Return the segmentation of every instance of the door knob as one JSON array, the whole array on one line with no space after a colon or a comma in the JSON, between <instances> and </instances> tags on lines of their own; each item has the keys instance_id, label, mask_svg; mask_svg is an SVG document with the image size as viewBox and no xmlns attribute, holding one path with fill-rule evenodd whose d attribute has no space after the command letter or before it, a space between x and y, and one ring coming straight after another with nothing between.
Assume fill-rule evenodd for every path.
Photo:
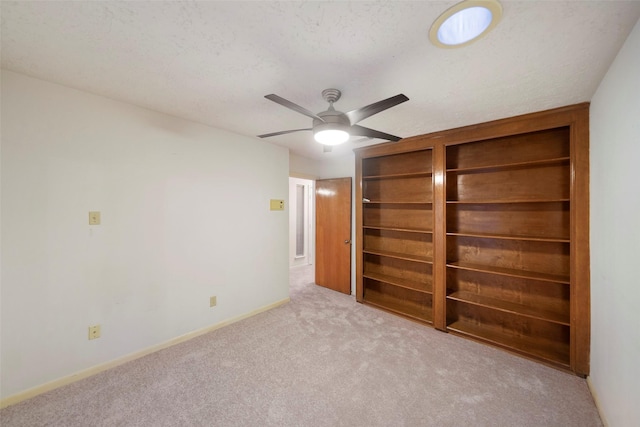
<instances>
[{"instance_id":1,"label":"door knob","mask_svg":"<svg viewBox=\"0 0 640 427\"><path fill-rule=\"evenodd\" d=\"M352 240L348 239L344 241L345 244L349 244L352 242L350 241Z\"/></svg>"}]
</instances>

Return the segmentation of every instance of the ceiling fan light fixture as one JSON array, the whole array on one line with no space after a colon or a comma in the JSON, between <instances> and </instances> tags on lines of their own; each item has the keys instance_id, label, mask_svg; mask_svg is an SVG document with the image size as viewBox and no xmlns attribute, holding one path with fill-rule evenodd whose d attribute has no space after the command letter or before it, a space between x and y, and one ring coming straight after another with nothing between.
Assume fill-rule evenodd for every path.
<instances>
[{"instance_id":1,"label":"ceiling fan light fixture","mask_svg":"<svg viewBox=\"0 0 640 427\"><path fill-rule=\"evenodd\" d=\"M332 146L338 145L344 143L349 139L350 135L347 131L343 129L331 128L314 130L314 139L321 144L325 145Z\"/></svg>"},{"instance_id":2,"label":"ceiling fan light fixture","mask_svg":"<svg viewBox=\"0 0 640 427\"><path fill-rule=\"evenodd\" d=\"M453 6L438 17L432 26L429 33L429 37L433 44L439 47L446 48L453 48L465 46L484 36L498 24L502 16L502 7L498 0L466 0Z\"/></svg>"}]
</instances>

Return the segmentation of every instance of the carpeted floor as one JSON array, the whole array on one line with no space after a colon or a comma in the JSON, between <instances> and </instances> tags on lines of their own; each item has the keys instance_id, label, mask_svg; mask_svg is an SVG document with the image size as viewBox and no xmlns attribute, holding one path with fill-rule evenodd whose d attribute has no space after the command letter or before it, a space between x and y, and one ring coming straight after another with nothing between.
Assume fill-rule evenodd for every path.
<instances>
[{"instance_id":1,"label":"carpeted floor","mask_svg":"<svg viewBox=\"0 0 640 427\"><path fill-rule=\"evenodd\" d=\"M290 303L162 351L4 409L0 413L0 423L3 427L16 426L395 426L602 426L585 381L580 378L486 346L441 332L355 302L354 298L313 285L313 268L299 267L292 270Z\"/></svg>"}]
</instances>

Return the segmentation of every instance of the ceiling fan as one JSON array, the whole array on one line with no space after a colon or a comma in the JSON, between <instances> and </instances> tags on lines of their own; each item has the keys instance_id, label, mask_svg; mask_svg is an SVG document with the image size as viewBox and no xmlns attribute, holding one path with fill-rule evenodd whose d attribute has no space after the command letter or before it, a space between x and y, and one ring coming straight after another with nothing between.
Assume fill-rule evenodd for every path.
<instances>
[{"instance_id":1,"label":"ceiling fan","mask_svg":"<svg viewBox=\"0 0 640 427\"><path fill-rule=\"evenodd\" d=\"M358 109L345 113L335 110L333 104L341 98L341 91L337 89L324 89L321 96L330 104L327 110L316 114L294 103L274 94L265 95L266 98L283 106L305 115L313 119L311 128L296 129L263 134L257 137L264 138L303 131L313 131L315 140L325 146L325 152L330 151L331 146L346 142L350 136L362 136L369 139L376 138L392 141L399 141L400 137L361 126L356 124L364 119L409 100L405 95L401 94L382 100Z\"/></svg>"}]
</instances>

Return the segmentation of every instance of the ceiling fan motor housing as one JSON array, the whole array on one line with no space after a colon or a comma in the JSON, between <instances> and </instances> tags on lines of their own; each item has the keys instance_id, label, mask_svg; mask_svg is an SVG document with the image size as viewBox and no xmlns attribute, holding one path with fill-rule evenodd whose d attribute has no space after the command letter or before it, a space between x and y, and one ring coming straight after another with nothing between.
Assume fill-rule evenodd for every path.
<instances>
[{"instance_id":1,"label":"ceiling fan motor housing","mask_svg":"<svg viewBox=\"0 0 640 427\"><path fill-rule=\"evenodd\" d=\"M316 114L320 117L325 121L323 122L317 119L313 119L313 126L314 132L319 131L325 129L335 129L343 127L348 128L351 124L349 119L343 112L336 111L332 109Z\"/></svg>"},{"instance_id":2,"label":"ceiling fan motor housing","mask_svg":"<svg viewBox=\"0 0 640 427\"><path fill-rule=\"evenodd\" d=\"M324 122L317 119L313 119L313 130L314 134L323 130L343 130L348 132L351 125L350 121L346 114L335 110L333 106L333 103L339 100L341 96L341 90L330 88L322 91L322 96L330 105L328 110L318 113L317 116L323 119Z\"/></svg>"},{"instance_id":3,"label":"ceiling fan motor housing","mask_svg":"<svg viewBox=\"0 0 640 427\"><path fill-rule=\"evenodd\" d=\"M325 121L324 122L317 119L313 119L313 128L314 138L319 142L326 145L336 145L343 142L349 138L350 132L350 120L344 113L334 110L332 105L329 110L316 114ZM336 132L343 132L341 137L334 136L331 138L327 138L327 133L323 131L329 131L335 135ZM320 137L320 133L324 133L324 135Z\"/></svg>"}]
</instances>

